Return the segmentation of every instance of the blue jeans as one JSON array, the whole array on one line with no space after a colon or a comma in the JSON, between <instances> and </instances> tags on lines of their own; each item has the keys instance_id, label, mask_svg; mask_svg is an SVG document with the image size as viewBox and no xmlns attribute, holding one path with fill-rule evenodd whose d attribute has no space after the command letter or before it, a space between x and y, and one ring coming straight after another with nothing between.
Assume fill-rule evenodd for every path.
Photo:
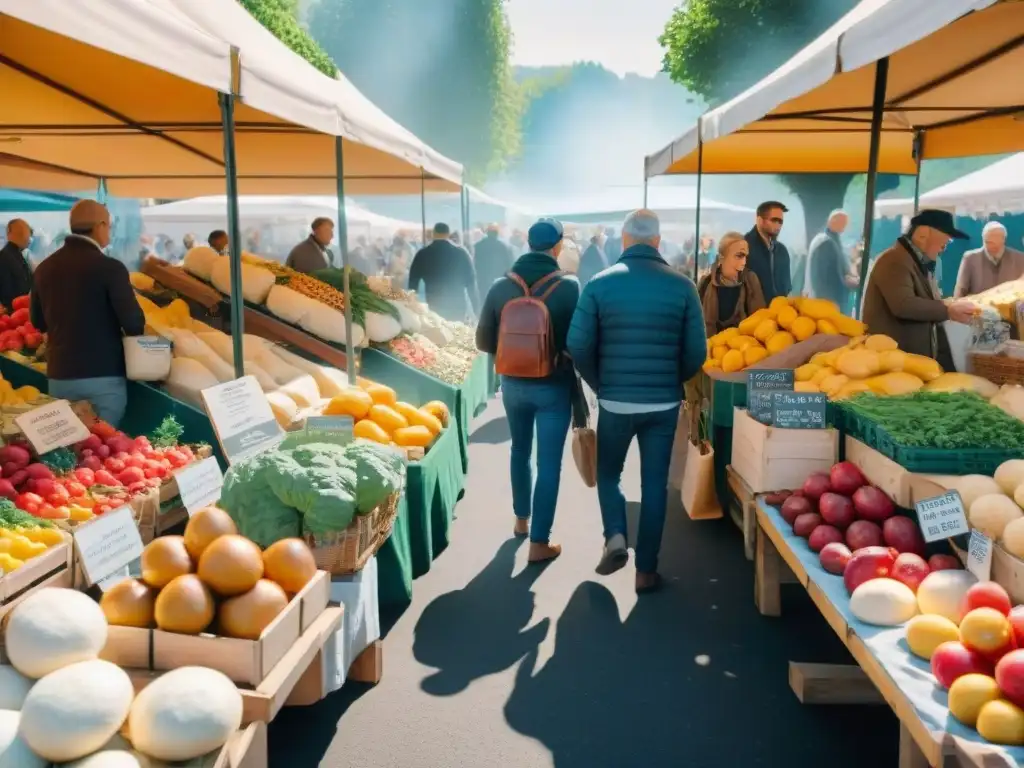
<instances>
[{"instance_id":1,"label":"blue jeans","mask_svg":"<svg viewBox=\"0 0 1024 768\"><path fill-rule=\"evenodd\" d=\"M514 515L521 519L530 519L530 542L545 543L549 542L558 497L562 459L571 416L570 382L541 379L526 379L502 376L501 380L503 401L511 436L510 472ZM537 442L537 476L534 484L532 460L535 426Z\"/></svg>"},{"instance_id":2,"label":"blue jeans","mask_svg":"<svg viewBox=\"0 0 1024 768\"><path fill-rule=\"evenodd\" d=\"M48 394L54 398L72 401L87 400L92 404L94 411L99 418L116 427L124 416L127 405L127 386L126 379L118 377L98 377L96 378L61 380L50 379L48 383Z\"/></svg>"},{"instance_id":3,"label":"blue jeans","mask_svg":"<svg viewBox=\"0 0 1024 768\"><path fill-rule=\"evenodd\" d=\"M637 572L656 573L666 512L669 469L679 410L677 406L672 408L651 413L617 414L600 407L597 425L597 488L606 539L616 534L627 535L626 500L621 488L621 477L628 450L635 435L639 447L641 462L641 507L635 551Z\"/></svg>"}]
</instances>

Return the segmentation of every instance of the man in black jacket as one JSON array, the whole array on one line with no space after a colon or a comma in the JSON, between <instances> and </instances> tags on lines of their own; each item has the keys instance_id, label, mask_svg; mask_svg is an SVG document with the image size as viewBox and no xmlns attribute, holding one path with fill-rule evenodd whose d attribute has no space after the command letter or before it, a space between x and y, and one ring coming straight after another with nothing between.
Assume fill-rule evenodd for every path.
<instances>
[{"instance_id":1,"label":"man in black jacket","mask_svg":"<svg viewBox=\"0 0 1024 768\"><path fill-rule=\"evenodd\" d=\"M590 243L581 256L577 275L581 288L585 287L590 280L609 266L605 253L602 247L605 244L603 234L599 232L591 237Z\"/></svg>"},{"instance_id":2,"label":"man in black jacket","mask_svg":"<svg viewBox=\"0 0 1024 768\"><path fill-rule=\"evenodd\" d=\"M116 426L123 416L127 405L127 391L123 336L143 335L145 328L145 317L137 301L124 263L105 255L103 250L110 242L111 219L106 207L93 200L80 200L70 211L71 234L66 237L64 245L37 267L30 303L31 321L36 328L47 333L49 394L60 399L90 401L99 417Z\"/></svg>"},{"instance_id":3,"label":"man in black jacket","mask_svg":"<svg viewBox=\"0 0 1024 768\"><path fill-rule=\"evenodd\" d=\"M467 315L467 293L474 315L479 313L479 302L475 270L469 253L449 241L450 230L447 224L437 223L433 230L433 242L416 252L409 271L408 289L417 292L420 282L424 284L426 299L429 308L447 320L463 322Z\"/></svg>"},{"instance_id":4,"label":"man in black jacket","mask_svg":"<svg viewBox=\"0 0 1024 768\"><path fill-rule=\"evenodd\" d=\"M23 254L30 244L32 237L32 231L27 222L21 219L13 219L7 224L6 235L7 242L0 250L0 304L10 312L14 298L28 294L32 287L32 272Z\"/></svg>"},{"instance_id":5,"label":"man in black jacket","mask_svg":"<svg viewBox=\"0 0 1024 768\"><path fill-rule=\"evenodd\" d=\"M768 201L759 205L756 212L755 227L744 236L749 246L749 254L746 268L751 271L758 277L766 303L778 296L788 296L792 288L789 251L778 240L784 221L784 215L789 209L779 201Z\"/></svg>"},{"instance_id":6,"label":"man in black jacket","mask_svg":"<svg viewBox=\"0 0 1024 768\"><path fill-rule=\"evenodd\" d=\"M474 262L479 297L485 297L495 281L505 276L511 269L517 257L512 252L511 248L499 238L499 228L497 224L492 224L487 227L486 236L476 244Z\"/></svg>"}]
</instances>

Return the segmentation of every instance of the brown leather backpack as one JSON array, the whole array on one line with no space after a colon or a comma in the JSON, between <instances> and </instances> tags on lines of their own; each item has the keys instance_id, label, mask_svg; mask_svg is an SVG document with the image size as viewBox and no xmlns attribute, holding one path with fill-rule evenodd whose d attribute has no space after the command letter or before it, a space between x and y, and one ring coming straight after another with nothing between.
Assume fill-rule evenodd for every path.
<instances>
[{"instance_id":1,"label":"brown leather backpack","mask_svg":"<svg viewBox=\"0 0 1024 768\"><path fill-rule=\"evenodd\" d=\"M524 295L510 300L503 307L500 318L495 368L498 374L521 378L545 378L555 370L556 358L553 329L549 310L544 302L559 285L558 279L566 273L555 271L541 278L530 288L518 274L510 272L505 275L523 290ZM548 288L539 294L535 293L548 283Z\"/></svg>"}]
</instances>

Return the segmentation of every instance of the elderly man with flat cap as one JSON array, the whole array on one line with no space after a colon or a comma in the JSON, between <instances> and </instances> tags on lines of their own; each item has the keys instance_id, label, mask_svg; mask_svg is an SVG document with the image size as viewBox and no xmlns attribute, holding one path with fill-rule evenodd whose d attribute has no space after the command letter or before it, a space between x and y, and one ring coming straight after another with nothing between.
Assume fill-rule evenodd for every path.
<instances>
[{"instance_id":1,"label":"elderly man with flat cap","mask_svg":"<svg viewBox=\"0 0 1024 768\"><path fill-rule=\"evenodd\" d=\"M31 243L33 233L28 223L21 219L12 219L8 224L6 230L6 243L0 250L0 305L11 311L13 299L30 293L32 286L32 272L24 253Z\"/></svg>"},{"instance_id":2,"label":"elderly man with flat cap","mask_svg":"<svg viewBox=\"0 0 1024 768\"><path fill-rule=\"evenodd\" d=\"M955 370L949 344L941 324L948 320L968 325L979 310L975 305L966 301L943 301L935 276L937 261L952 239L968 239L967 235L955 228L953 217L949 212L926 208L912 218L908 232L898 238L897 243L879 255L872 269L864 294L862 318L871 334L885 334L894 339L901 350L935 359L947 371Z\"/></svg>"},{"instance_id":3,"label":"elderly man with flat cap","mask_svg":"<svg viewBox=\"0 0 1024 768\"><path fill-rule=\"evenodd\" d=\"M145 318L135 296L126 267L120 261L106 256L103 251L111 240L111 219L107 208L94 200L80 200L70 211L70 230L63 246L40 264L36 271L30 306L32 324L47 334L49 394L60 399L89 401L100 418L116 426L123 417L127 404L127 391L123 336L143 335L145 328Z\"/></svg>"}]
</instances>

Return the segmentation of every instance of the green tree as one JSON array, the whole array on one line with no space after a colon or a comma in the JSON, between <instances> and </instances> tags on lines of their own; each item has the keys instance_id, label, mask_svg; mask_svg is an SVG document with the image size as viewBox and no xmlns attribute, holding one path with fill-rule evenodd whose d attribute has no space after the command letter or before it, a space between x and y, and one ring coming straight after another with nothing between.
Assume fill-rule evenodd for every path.
<instances>
[{"instance_id":1,"label":"green tree","mask_svg":"<svg viewBox=\"0 0 1024 768\"><path fill-rule=\"evenodd\" d=\"M266 28L291 49L323 73L333 78L336 74L337 68L331 58L302 27L297 20L298 10L298 0L238 0L243 7Z\"/></svg>"},{"instance_id":2,"label":"green tree","mask_svg":"<svg viewBox=\"0 0 1024 768\"><path fill-rule=\"evenodd\" d=\"M376 105L435 149L464 163L471 180L478 182L504 168L520 151L520 124L526 98L514 81L508 60L512 39L502 0L319 0L308 15L311 34L329 53L347 78Z\"/></svg>"},{"instance_id":3,"label":"green tree","mask_svg":"<svg viewBox=\"0 0 1024 768\"><path fill-rule=\"evenodd\" d=\"M773 71L857 4L856 0L690 0L674 11L659 41L665 49L663 67L672 79L704 97L712 107L730 99ZM829 212L841 206L853 174L784 174L780 176L804 206L808 240L823 226Z\"/></svg>"}]
</instances>

